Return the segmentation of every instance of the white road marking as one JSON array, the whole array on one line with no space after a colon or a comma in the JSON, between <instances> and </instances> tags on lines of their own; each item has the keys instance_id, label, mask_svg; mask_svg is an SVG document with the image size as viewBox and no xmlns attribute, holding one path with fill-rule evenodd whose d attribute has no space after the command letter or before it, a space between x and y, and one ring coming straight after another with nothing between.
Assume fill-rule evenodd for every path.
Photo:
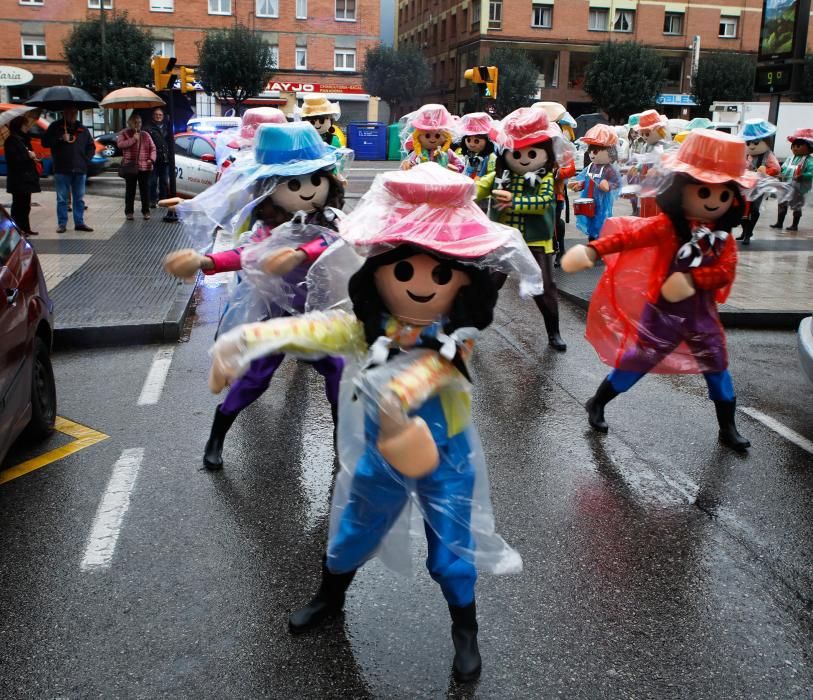
<instances>
[{"instance_id":1,"label":"white road marking","mask_svg":"<svg viewBox=\"0 0 813 700\"><path fill-rule=\"evenodd\" d=\"M155 405L160 399L173 356L175 348L174 346L161 348L156 352L151 366L143 386L137 405L141 406L146 405Z\"/></svg>"},{"instance_id":2,"label":"white road marking","mask_svg":"<svg viewBox=\"0 0 813 700\"><path fill-rule=\"evenodd\" d=\"M128 510L130 498L144 455L144 448L133 448L124 450L116 464L98 508L86 548L84 557L80 565L81 571L96 571L108 568L111 563L124 516Z\"/></svg>"},{"instance_id":3,"label":"white road marking","mask_svg":"<svg viewBox=\"0 0 813 700\"><path fill-rule=\"evenodd\" d=\"M811 454L813 454L813 442L783 424L774 418L754 408L748 407L740 407L739 410L760 422L789 441Z\"/></svg>"}]
</instances>

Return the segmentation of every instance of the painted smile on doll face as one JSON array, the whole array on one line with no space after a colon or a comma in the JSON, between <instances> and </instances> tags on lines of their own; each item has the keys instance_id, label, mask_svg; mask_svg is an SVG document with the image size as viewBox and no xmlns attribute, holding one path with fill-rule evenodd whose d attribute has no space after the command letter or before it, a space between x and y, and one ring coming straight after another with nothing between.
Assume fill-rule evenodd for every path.
<instances>
[{"instance_id":1,"label":"painted smile on doll face","mask_svg":"<svg viewBox=\"0 0 813 700\"><path fill-rule=\"evenodd\" d=\"M702 221L711 221L721 218L731 207L734 199L731 191L726 184L701 184L693 185L685 185L683 192L682 203L686 218Z\"/></svg>"},{"instance_id":2,"label":"painted smile on doll face","mask_svg":"<svg viewBox=\"0 0 813 700\"><path fill-rule=\"evenodd\" d=\"M420 253L409 258L378 268L375 273L375 284L381 298L388 310L398 319L418 325L427 325L448 314L460 289L470 283L468 275L463 271L455 269L450 265L427 254Z\"/></svg>"},{"instance_id":3,"label":"painted smile on doll face","mask_svg":"<svg viewBox=\"0 0 813 700\"><path fill-rule=\"evenodd\" d=\"M291 213L301 210L310 213L325 206L329 194L330 186L329 178L323 173L317 172L297 177L288 178L279 183L270 196L272 203Z\"/></svg>"},{"instance_id":4,"label":"painted smile on doll face","mask_svg":"<svg viewBox=\"0 0 813 700\"><path fill-rule=\"evenodd\" d=\"M487 140L483 137L475 135L476 136L466 136L464 140L468 150L473 153L480 153L486 148Z\"/></svg>"},{"instance_id":5,"label":"painted smile on doll face","mask_svg":"<svg viewBox=\"0 0 813 700\"><path fill-rule=\"evenodd\" d=\"M548 154L540 145L532 145L521 149L516 149L512 151L505 151L505 159L508 166L511 171L518 174L523 174L539 170L545 166L548 160Z\"/></svg>"}]
</instances>

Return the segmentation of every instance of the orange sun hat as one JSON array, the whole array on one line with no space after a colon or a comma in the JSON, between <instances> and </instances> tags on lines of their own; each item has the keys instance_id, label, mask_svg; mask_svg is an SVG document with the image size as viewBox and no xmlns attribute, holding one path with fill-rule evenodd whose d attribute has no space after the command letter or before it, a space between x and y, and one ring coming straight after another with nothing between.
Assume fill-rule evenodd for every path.
<instances>
[{"instance_id":1,"label":"orange sun hat","mask_svg":"<svg viewBox=\"0 0 813 700\"><path fill-rule=\"evenodd\" d=\"M747 154L745 142L742 138L719 131L704 129L696 129L689 134L676 152L669 153L662 158L661 165L668 170L685 173L699 181L710 184L720 184L733 181L745 188L753 187L759 178L758 173L747 171Z\"/></svg>"},{"instance_id":2,"label":"orange sun hat","mask_svg":"<svg viewBox=\"0 0 813 700\"><path fill-rule=\"evenodd\" d=\"M653 109L642 112L639 116L639 120L637 124L633 126L634 129L639 131L643 129L653 129L659 127L664 127L665 129L668 120L666 116L659 113Z\"/></svg>"},{"instance_id":3,"label":"orange sun hat","mask_svg":"<svg viewBox=\"0 0 813 700\"><path fill-rule=\"evenodd\" d=\"M605 148L612 147L618 143L618 136L613 127L605 124L597 124L590 128L582 138L581 141L589 145L593 145Z\"/></svg>"}]
</instances>

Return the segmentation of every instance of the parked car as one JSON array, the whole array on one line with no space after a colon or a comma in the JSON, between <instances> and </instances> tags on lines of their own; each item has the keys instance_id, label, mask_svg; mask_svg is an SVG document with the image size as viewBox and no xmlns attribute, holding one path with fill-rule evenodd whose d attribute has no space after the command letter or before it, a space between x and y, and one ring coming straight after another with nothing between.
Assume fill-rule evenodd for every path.
<instances>
[{"instance_id":1,"label":"parked car","mask_svg":"<svg viewBox=\"0 0 813 700\"><path fill-rule=\"evenodd\" d=\"M241 126L243 120L239 117L231 117L222 116L218 117L194 117L187 122L187 131L200 134L213 135L225 130Z\"/></svg>"},{"instance_id":2,"label":"parked car","mask_svg":"<svg viewBox=\"0 0 813 700\"><path fill-rule=\"evenodd\" d=\"M216 181L218 173L215 155L215 143L209 136L190 132L185 132L175 135L175 163L176 189L179 196L192 197L206 189Z\"/></svg>"},{"instance_id":3,"label":"parked car","mask_svg":"<svg viewBox=\"0 0 813 700\"><path fill-rule=\"evenodd\" d=\"M813 317L806 317L801 322L798 331L798 346L802 367L809 380L813 383Z\"/></svg>"},{"instance_id":4,"label":"parked car","mask_svg":"<svg viewBox=\"0 0 813 700\"><path fill-rule=\"evenodd\" d=\"M53 305L48 295L40 264L33 249L22 235L5 209L0 205L0 289L4 297L0 301L0 427L0 463L13 443L24 431L33 439L43 439L53 430L56 416L56 398L55 383L50 359L53 333Z\"/></svg>"},{"instance_id":5,"label":"parked car","mask_svg":"<svg viewBox=\"0 0 813 700\"><path fill-rule=\"evenodd\" d=\"M117 145L117 138L118 134L113 132L108 132L97 137L96 141L102 145L101 155L107 158L119 158L123 155Z\"/></svg>"}]
</instances>

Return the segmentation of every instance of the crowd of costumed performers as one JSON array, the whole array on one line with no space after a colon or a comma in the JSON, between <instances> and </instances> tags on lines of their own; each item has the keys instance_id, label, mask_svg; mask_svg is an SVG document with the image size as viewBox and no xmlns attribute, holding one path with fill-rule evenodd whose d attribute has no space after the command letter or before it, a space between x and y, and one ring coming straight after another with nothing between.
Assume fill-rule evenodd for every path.
<instances>
[{"instance_id":1,"label":"crowd of costumed performers","mask_svg":"<svg viewBox=\"0 0 813 700\"><path fill-rule=\"evenodd\" d=\"M168 273L186 279L201 271L206 275L242 270L248 243L254 256L261 255L262 273L237 285L220 324L220 330L248 321L303 312L306 293L305 280L309 267L335 238L335 231L344 203L344 189L341 173L343 151L326 144L314 128L306 122L282 124L262 124L256 131L252 150L240 156L215 184L192 200L162 202L173 206L193 239L206 247L215 226L240 237L240 244L233 249L204 253L192 248L175 251L165 257L164 266ZM263 394L284 358L283 354L278 353L257 359L231 388L222 403L217 406L209 437L204 449L203 464L209 470L223 467L222 452L226 435L239 413ZM339 386L343 363L341 358L327 356L313 360L313 367L324 377L326 394L335 419L338 409ZM282 226L291 223L296 215L296 225Z\"/></svg>"},{"instance_id":2,"label":"crowd of costumed performers","mask_svg":"<svg viewBox=\"0 0 813 700\"><path fill-rule=\"evenodd\" d=\"M289 616L292 633L314 628L341 611L356 570L376 555L395 570L409 569L409 538L411 517L422 517L428 550L427 568L448 602L454 651L454 678L464 682L478 677L481 666L475 596L478 570L507 574L522 569L521 557L496 533L482 448L471 420L470 381L466 363L478 334L491 324L498 293L494 274L517 276L522 294L535 295L541 291L542 280L537 263L517 230L493 221L474 203L475 182L432 161L378 176L353 212L339 221L340 242L314 263L310 282L328 290L343 287L349 309L343 310L316 294L330 310L244 325L221 336L214 346L210 385L216 393L261 358L290 352L305 358L342 355L346 362L340 405L338 444L341 467L333 494L328 541L318 590L312 600ZM342 246L352 248L358 261L343 266Z\"/></svg>"}]
</instances>

